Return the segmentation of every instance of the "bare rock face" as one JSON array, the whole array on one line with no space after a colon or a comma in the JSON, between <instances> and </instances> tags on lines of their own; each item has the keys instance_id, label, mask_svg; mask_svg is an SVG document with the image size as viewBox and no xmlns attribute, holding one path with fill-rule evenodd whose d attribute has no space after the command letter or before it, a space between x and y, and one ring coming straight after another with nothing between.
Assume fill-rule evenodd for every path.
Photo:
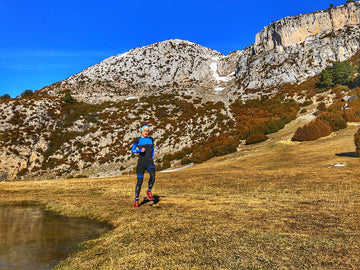
<instances>
[{"instance_id":1,"label":"bare rock face","mask_svg":"<svg viewBox=\"0 0 360 270\"><path fill-rule=\"evenodd\" d=\"M318 74L333 61L343 61L348 59L352 56L359 50L360 30L360 3L356 2L334 8L297 16L293 17L288 17L272 23L256 35L256 43L242 51L237 66L236 76L239 83L242 87L251 89L272 87L284 83L298 83L303 81L310 77Z\"/></svg>"},{"instance_id":2,"label":"bare rock face","mask_svg":"<svg viewBox=\"0 0 360 270\"><path fill-rule=\"evenodd\" d=\"M254 46L255 53L263 50L270 50L274 49L278 46L282 46L285 47L297 43L304 42L308 37L328 32L332 30L359 24L360 22L360 11L359 13L360 3L355 2L344 5L338 7L307 14L304 14L292 17L286 17L278 21L272 23L264 28L261 32L256 35L256 40Z\"/></svg>"},{"instance_id":3,"label":"bare rock face","mask_svg":"<svg viewBox=\"0 0 360 270\"><path fill-rule=\"evenodd\" d=\"M211 64L217 62L223 55L216 51L212 50L191 42L176 39L174 40L169 40L134 49L126 53L111 57L96 65L92 66L60 83L49 89L49 93L56 94L65 89L70 89L73 96L77 99L92 103L99 103L104 101L122 99L134 95L140 95L146 92L152 92L160 90L167 87L175 88L180 87L195 88L202 83L210 84L215 83Z\"/></svg>"}]
</instances>

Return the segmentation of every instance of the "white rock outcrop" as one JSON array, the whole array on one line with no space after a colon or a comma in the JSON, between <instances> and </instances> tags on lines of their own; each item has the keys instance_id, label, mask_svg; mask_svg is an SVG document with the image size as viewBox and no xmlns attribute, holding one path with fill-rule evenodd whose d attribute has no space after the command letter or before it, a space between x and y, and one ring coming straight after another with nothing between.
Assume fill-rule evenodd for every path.
<instances>
[{"instance_id":1,"label":"white rock outcrop","mask_svg":"<svg viewBox=\"0 0 360 270\"><path fill-rule=\"evenodd\" d=\"M337 7L312 13L299 15L294 17L288 17L272 23L256 35L256 43L241 51L237 66L236 75L237 80L242 89L257 89L273 87L280 84L289 83L298 83L318 74L333 61L343 61L348 59L354 55L360 48L360 3L354 2Z\"/></svg>"}]
</instances>

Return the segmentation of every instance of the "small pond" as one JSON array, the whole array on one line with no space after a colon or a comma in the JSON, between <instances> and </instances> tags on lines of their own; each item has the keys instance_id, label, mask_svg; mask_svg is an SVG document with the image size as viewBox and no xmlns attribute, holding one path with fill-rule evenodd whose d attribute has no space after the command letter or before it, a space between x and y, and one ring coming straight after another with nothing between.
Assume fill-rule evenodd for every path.
<instances>
[{"instance_id":1,"label":"small pond","mask_svg":"<svg viewBox=\"0 0 360 270\"><path fill-rule=\"evenodd\" d=\"M91 220L83 218L71 218L49 211L47 211L40 207L0 207L0 269L52 269L60 260L64 259L76 250L80 242L96 238L101 234L111 229L111 226Z\"/></svg>"}]
</instances>

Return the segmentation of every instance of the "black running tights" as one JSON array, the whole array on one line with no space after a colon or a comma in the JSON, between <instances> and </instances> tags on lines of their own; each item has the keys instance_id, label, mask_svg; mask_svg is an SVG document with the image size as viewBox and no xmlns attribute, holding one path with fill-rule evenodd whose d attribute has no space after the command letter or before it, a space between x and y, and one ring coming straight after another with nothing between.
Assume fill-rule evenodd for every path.
<instances>
[{"instance_id":1,"label":"black running tights","mask_svg":"<svg viewBox=\"0 0 360 270\"><path fill-rule=\"evenodd\" d=\"M144 176L140 177L138 175L137 180L137 182L135 190L135 198L139 198L139 193L140 195L141 188L143 181ZM150 176L148 184L148 189L152 189L153 186L155 181L155 168L151 168L150 170L149 168L149 174Z\"/></svg>"}]
</instances>

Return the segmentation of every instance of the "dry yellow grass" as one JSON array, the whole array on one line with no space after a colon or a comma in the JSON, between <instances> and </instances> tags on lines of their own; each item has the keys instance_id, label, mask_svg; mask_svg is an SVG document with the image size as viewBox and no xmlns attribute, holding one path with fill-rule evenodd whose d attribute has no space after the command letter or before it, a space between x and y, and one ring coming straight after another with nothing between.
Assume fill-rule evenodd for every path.
<instances>
[{"instance_id":1,"label":"dry yellow grass","mask_svg":"<svg viewBox=\"0 0 360 270\"><path fill-rule=\"evenodd\" d=\"M360 265L360 187L359 182L360 160L350 157L355 148L353 136L359 127L353 125L330 136L315 141L295 144L286 143L300 123L293 122L280 132L272 135L268 141L257 145L245 146L238 152L225 157L215 158L206 163L183 170L165 173L158 173L153 193L159 201L155 204L145 203L135 210L132 206L136 178L134 175L103 179L80 179L45 181L0 182L0 201L3 205L14 204L43 204L48 208L70 216L84 216L110 222L115 228L97 239L81 244L79 251L58 265L58 269L272 269L358 269ZM347 163L345 167L333 166Z\"/></svg>"}]
</instances>

